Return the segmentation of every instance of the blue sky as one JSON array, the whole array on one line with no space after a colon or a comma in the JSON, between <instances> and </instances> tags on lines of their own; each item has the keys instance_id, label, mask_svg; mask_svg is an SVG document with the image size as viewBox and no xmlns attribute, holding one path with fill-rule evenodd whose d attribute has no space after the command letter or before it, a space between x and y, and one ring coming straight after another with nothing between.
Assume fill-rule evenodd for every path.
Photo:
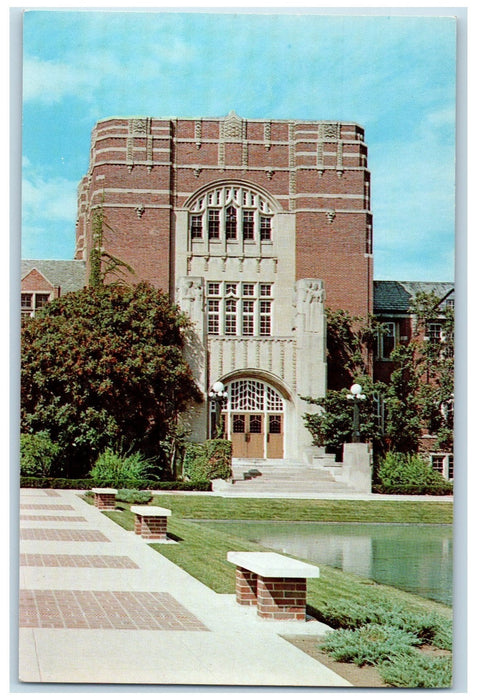
<instances>
[{"instance_id":1,"label":"blue sky","mask_svg":"<svg viewBox=\"0 0 477 700\"><path fill-rule=\"evenodd\" d=\"M277 10L266 13L189 12L157 12L93 11L27 11L24 20L23 80L23 114L22 257L70 259L74 253L77 184L88 169L90 135L96 120L111 116L225 116L232 109L244 118L313 119L353 121L364 125L371 169L376 279L450 281L454 276L455 50L455 21L449 17L347 15L292 14Z\"/></svg>"}]
</instances>

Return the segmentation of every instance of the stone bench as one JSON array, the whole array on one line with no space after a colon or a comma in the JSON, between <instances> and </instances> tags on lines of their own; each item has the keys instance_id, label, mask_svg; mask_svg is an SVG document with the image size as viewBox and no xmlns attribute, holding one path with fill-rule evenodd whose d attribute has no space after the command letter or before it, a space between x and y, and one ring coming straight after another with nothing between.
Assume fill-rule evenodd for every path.
<instances>
[{"instance_id":1,"label":"stone bench","mask_svg":"<svg viewBox=\"0 0 477 700\"><path fill-rule=\"evenodd\" d=\"M92 491L94 495L94 505L101 510L115 510L116 505L116 501L117 489L109 488L93 488Z\"/></svg>"},{"instance_id":2,"label":"stone bench","mask_svg":"<svg viewBox=\"0 0 477 700\"><path fill-rule=\"evenodd\" d=\"M131 510L135 515L135 534L139 535L144 538L150 540L165 540L167 531L167 517L171 515L171 511L167 509L155 506L131 506Z\"/></svg>"},{"instance_id":3,"label":"stone bench","mask_svg":"<svg viewBox=\"0 0 477 700\"><path fill-rule=\"evenodd\" d=\"M319 568L313 565L301 562L274 552L228 552L227 560L236 565L236 601L242 605L257 605L257 615L265 619L279 620L295 620L304 621L306 617L306 578L319 578Z\"/></svg>"}]
</instances>

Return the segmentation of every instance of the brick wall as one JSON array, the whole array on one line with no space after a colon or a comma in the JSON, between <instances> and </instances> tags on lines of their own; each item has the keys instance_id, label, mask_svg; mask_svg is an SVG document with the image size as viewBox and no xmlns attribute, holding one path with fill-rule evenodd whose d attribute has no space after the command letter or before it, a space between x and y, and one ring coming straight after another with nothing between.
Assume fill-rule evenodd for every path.
<instances>
[{"instance_id":1,"label":"brick wall","mask_svg":"<svg viewBox=\"0 0 477 700\"><path fill-rule=\"evenodd\" d=\"M324 279L328 305L334 308L345 308L355 315L371 311L372 259L369 255L371 230L367 152L362 128L353 124L260 120L245 121L232 114L223 119L108 119L100 121L93 130L89 171L80 184L78 196L77 259L87 259L91 248L91 217L94 207L103 206L109 228L105 229L104 249L133 266L137 278L146 280L170 293L175 287L174 273L175 211L197 190L214 181L238 179L263 188L278 200L284 210L296 214L296 279L308 277Z\"/></svg>"}]
</instances>

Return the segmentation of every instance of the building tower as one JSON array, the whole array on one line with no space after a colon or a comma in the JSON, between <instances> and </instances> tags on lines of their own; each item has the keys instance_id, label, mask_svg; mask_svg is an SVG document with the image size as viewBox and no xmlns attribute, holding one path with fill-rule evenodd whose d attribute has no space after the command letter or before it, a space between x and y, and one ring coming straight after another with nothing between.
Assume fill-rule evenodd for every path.
<instances>
[{"instance_id":1,"label":"building tower","mask_svg":"<svg viewBox=\"0 0 477 700\"><path fill-rule=\"evenodd\" d=\"M235 456L275 459L300 459L311 438L303 423L303 413L313 409L300 397L324 395L326 387L325 292L327 306L362 316L372 312L372 217L370 211L370 177L363 128L350 123L285 120L246 120L231 112L226 118L112 118L99 121L93 130L89 170L79 186L76 258L87 263L92 246L92 213L101 206L109 226L104 230L103 248L132 266L137 280L145 280L168 292L195 323L195 341L188 347L189 359L205 397L214 381L221 380L227 386L229 398L225 411L226 431L233 443ZM206 404L190 414L193 440L203 440L210 431L210 413Z\"/></svg>"}]
</instances>

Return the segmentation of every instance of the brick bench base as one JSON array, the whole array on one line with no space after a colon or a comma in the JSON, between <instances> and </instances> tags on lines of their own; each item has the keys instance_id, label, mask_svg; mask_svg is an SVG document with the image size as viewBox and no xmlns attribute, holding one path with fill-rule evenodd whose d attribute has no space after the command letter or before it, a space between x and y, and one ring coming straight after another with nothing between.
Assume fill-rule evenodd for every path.
<instances>
[{"instance_id":1,"label":"brick bench base","mask_svg":"<svg viewBox=\"0 0 477 700\"><path fill-rule=\"evenodd\" d=\"M115 510L116 504L116 500L117 489L93 489L94 499L94 506L102 510Z\"/></svg>"},{"instance_id":2,"label":"brick bench base","mask_svg":"<svg viewBox=\"0 0 477 700\"><path fill-rule=\"evenodd\" d=\"M152 540L167 540L167 517L171 514L170 510L152 506L132 506L131 510L135 515L135 534L140 536L145 539Z\"/></svg>"},{"instance_id":3,"label":"brick bench base","mask_svg":"<svg viewBox=\"0 0 477 700\"><path fill-rule=\"evenodd\" d=\"M270 553L252 553L228 552L228 560L236 564L236 601L242 605L257 605L257 615L263 619L306 621L306 578L319 577L319 568L314 566L293 560L278 554Z\"/></svg>"}]
</instances>

